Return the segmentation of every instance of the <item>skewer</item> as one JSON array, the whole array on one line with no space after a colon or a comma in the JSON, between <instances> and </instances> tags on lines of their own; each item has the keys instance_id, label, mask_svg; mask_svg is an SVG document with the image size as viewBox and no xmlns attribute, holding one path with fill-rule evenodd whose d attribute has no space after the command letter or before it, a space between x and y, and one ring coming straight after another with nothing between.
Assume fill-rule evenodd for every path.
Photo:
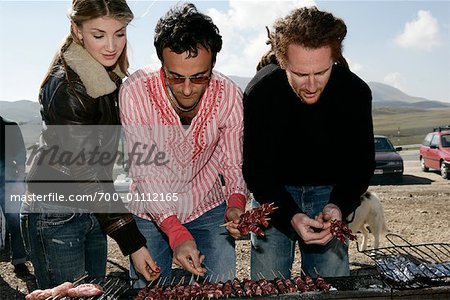
<instances>
[{"instance_id":1,"label":"skewer","mask_svg":"<svg viewBox=\"0 0 450 300\"><path fill-rule=\"evenodd\" d=\"M279 271L278 272L283 279L284 280L287 278Z\"/></svg>"},{"instance_id":2,"label":"skewer","mask_svg":"<svg viewBox=\"0 0 450 300\"><path fill-rule=\"evenodd\" d=\"M90 275L86 274L84 275L78 279L74 282L73 283L74 287L75 286Z\"/></svg>"},{"instance_id":3,"label":"skewer","mask_svg":"<svg viewBox=\"0 0 450 300\"><path fill-rule=\"evenodd\" d=\"M179 285L183 285L184 284L184 280L185 276L182 276L182 277L179 283L177 284ZM175 278L173 279L171 284L173 284L173 282Z\"/></svg>"},{"instance_id":4,"label":"skewer","mask_svg":"<svg viewBox=\"0 0 450 300\"><path fill-rule=\"evenodd\" d=\"M266 279L262 272L260 272L257 274L258 278L262 279Z\"/></svg>"},{"instance_id":5,"label":"skewer","mask_svg":"<svg viewBox=\"0 0 450 300\"><path fill-rule=\"evenodd\" d=\"M168 277L165 277L161 285L164 286L165 282Z\"/></svg>"},{"instance_id":6,"label":"skewer","mask_svg":"<svg viewBox=\"0 0 450 300\"><path fill-rule=\"evenodd\" d=\"M174 285L173 284L175 280L175 277L174 277L171 282L170 285Z\"/></svg>"},{"instance_id":7,"label":"skewer","mask_svg":"<svg viewBox=\"0 0 450 300\"><path fill-rule=\"evenodd\" d=\"M278 209L280 207L272 206L276 203L273 202L267 205L271 206L271 209L274 210Z\"/></svg>"},{"instance_id":8,"label":"skewer","mask_svg":"<svg viewBox=\"0 0 450 300\"><path fill-rule=\"evenodd\" d=\"M162 278L159 278L157 283L156 286L160 283L161 279ZM146 287L149 287L151 283L148 283L150 284Z\"/></svg>"},{"instance_id":9,"label":"skewer","mask_svg":"<svg viewBox=\"0 0 450 300\"><path fill-rule=\"evenodd\" d=\"M207 277L206 275L203 281L203 285L206 281L207 282L208 275Z\"/></svg>"},{"instance_id":10,"label":"skewer","mask_svg":"<svg viewBox=\"0 0 450 300\"><path fill-rule=\"evenodd\" d=\"M232 224L233 222L234 221L229 221L221 225L218 226L220 227L224 227Z\"/></svg>"}]
</instances>

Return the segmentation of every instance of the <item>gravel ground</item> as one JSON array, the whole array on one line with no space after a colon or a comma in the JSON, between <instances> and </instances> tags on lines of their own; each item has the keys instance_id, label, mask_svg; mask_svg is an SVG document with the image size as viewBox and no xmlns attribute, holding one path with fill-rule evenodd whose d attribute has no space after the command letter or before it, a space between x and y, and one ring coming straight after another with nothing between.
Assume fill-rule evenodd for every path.
<instances>
[{"instance_id":1,"label":"gravel ground","mask_svg":"<svg viewBox=\"0 0 450 300\"><path fill-rule=\"evenodd\" d=\"M372 185L369 190L377 193L384 207L386 219L390 233L394 233L401 236L412 244L433 243L437 242L444 243L450 243L450 211L448 207L450 200L450 181L442 179L437 172L421 173L416 152L412 151L407 151L402 153L405 159L405 168L404 183L400 185ZM0 252L0 299L21 299L30 291L35 290L34 277L30 276L23 278L17 278L13 272L13 268L8 261L9 254L6 249ZM249 259L249 252L250 246L249 241L237 241L237 272L240 279L248 277L250 272ZM111 240L108 256L108 273L123 272L128 268L128 259L123 257L115 243ZM350 247L351 268L358 268L367 265L373 265L373 261L367 256L357 251L356 244L352 243ZM297 250L297 255L293 269L294 275L298 274L300 259ZM393 245L387 240L383 238L379 247L388 247ZM374 239L369 238L369 248ZM32 265L28 262L29 269L32 270Z\"/></svg>"}]
</instances>

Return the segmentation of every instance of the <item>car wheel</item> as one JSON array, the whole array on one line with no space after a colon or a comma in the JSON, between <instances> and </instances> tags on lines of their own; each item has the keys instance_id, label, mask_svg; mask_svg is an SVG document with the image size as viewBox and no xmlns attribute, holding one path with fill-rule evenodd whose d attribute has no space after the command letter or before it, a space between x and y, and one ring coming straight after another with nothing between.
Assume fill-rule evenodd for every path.
<instances>
[{"instance_id":1,"label":"car wheel","mask_svg":"<svg viewBox=\"0 0 450 300\"><path fill-rule=\"evenodd\" d=\"M441 162L440 172L443 179L448 179L450 178L449 175L449 166L448 168L444 162Z\"/></svg>"},{"instance_id":2,"label":"car wheel","mask_svg":"<svg viewBox=\"0 0 450 300\"><path fill-rule=\"evenodd\" d=\"M426 165L424 160L423 157L420 157L420 162L421 170L424 172L428 172L429 170L429 169Z\"/></svg>"}]
</instances>

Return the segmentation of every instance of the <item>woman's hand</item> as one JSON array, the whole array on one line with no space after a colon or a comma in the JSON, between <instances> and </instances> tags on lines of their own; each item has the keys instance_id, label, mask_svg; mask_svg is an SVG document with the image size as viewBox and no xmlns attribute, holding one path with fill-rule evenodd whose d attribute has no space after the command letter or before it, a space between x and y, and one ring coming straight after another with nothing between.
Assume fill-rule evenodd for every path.
<instances>
[{"instance_id":1,"label":"woman's hand","mask_svg":"<svg viewBox=\"0 0 450 300\"><path fill-rule=\"evenodd\" d=\"M160 276L160 269L155 262L151 256L149 250L144 246L130 255L134 266L137 272L144 276L147 281L152 281Z\"/></svg>"}]
</instances>

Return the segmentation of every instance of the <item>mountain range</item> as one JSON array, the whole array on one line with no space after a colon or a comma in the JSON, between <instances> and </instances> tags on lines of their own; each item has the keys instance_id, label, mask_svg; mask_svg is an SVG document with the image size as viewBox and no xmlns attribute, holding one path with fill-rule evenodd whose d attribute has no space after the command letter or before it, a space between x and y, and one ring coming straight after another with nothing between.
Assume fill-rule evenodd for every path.
<instances>
[{"instance_id":1,"label":"mountain range","mask_svg":"<svg viewBox=\"0 0 450 300\"><path fill-rule=\"evenodd\" d=\"M442 108L446 108L450 107L450 103L427 99L426 98L411 96L403 92L399 89L387 84L376 82L368 82L369 87L371 88L373 100L373 107L376 108L386 107L395 108L408 108L421 109Z\"/></svg>"},{"instance_id":2,"label":"mountain range","mask_svg":"<svg viewBox=\"0 0 450 300\"><path fill-rule=\"evenodd\" d=\"M392 86L378 82L367 82L372 91L373 103L373 109L386 108L395 108L423 110L441 108L450 108L450 103L442 102L419 97L411 96ZM20 100L18 101L0 101L0 115L7 118L14 120L20 123L35 124L41 124L41 119L39 111L40 107L39 103L27 100ZM251 79L252 78L235 76L230 76L233 81L235 81L243 91Z\"/></svg>"},{"instance_id":3,"label":"mountain range","mask_svg":"<svg viewBox=\"0 0 450 300\"><path fill-rule=\"evenodd\" d=\"M22 124L41 124L40 108L40 104L36 101L22 100L16 101L0 101L0 115L5 118L10 119Z\"/></svg>"},{"instance_id":4,"label":"mountain range","mask_svg":"<svg viewBox=\"0 0 450 300\"><path fill-rule=\"evenodd\" d=\"M390 85L378 82L368 82L369 87L371 88L373 100L373 108L402 108L421 109L442 108L446 108L450 107L450 103L442 102L419 97L410 96L403 92L401 90ZM229 76L244 90L251 78L235 76Z\"/></svg>"}]
</instances>

